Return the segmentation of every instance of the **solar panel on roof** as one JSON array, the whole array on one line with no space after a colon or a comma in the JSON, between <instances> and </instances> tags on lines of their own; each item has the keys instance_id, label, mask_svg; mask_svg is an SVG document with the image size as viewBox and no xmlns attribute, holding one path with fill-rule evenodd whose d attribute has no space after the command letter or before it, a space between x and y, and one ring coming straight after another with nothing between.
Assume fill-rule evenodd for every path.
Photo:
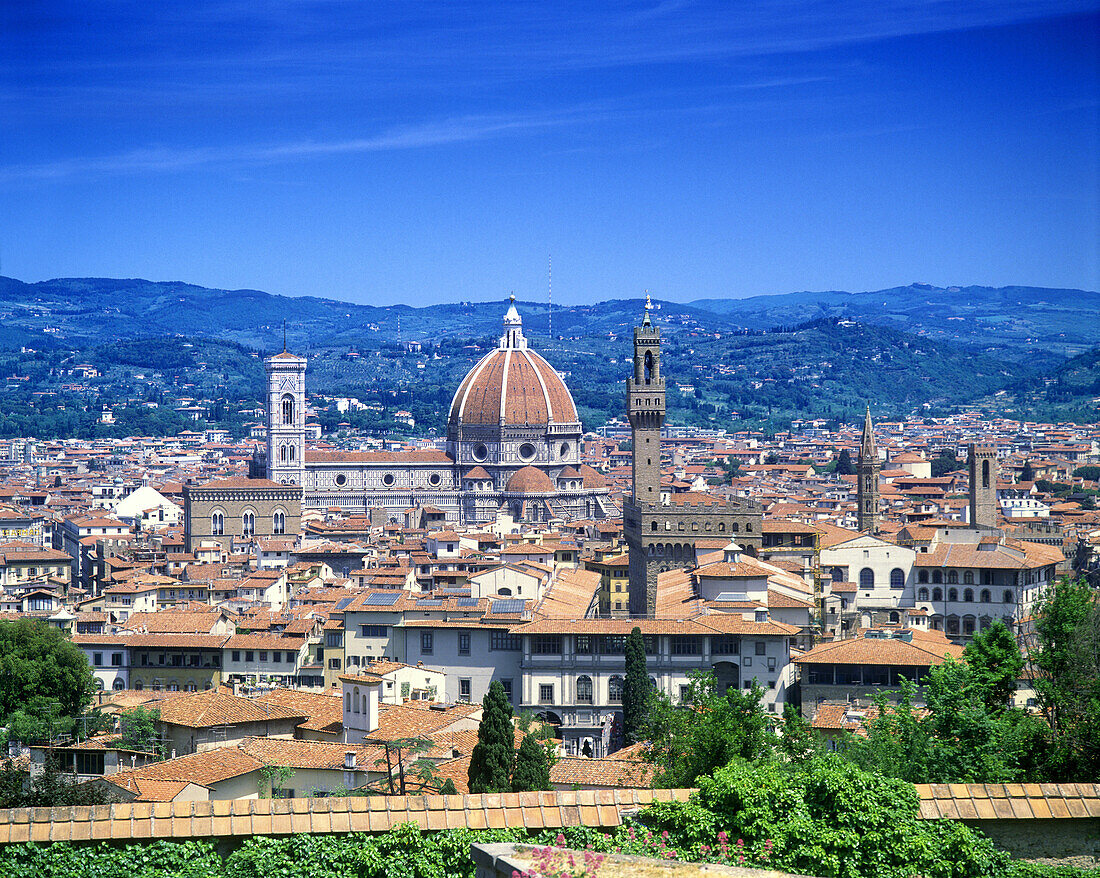
<instances>
[{"instance_id":1,"label":"solar panel on roof","mask_svg":"<svg viewBox=\"0 0 1100 878\"><path fill-rule=\"evenodd\" d=\"M475 607L479 605L479 600L474 598L463 597L457 599L457 606L462 607Z\"/></svg>"},{"instance_id":2,"label":"solar panel on roof","mask_svg":"<svg viewBox=\"0 0 1100 878\"><path fill-rule=\"evenodd\" d=\"M393 593L379 593L375 592L367 596L364 604L370 606L393 606L400 598L400 594L395 592Z\"/></svg>"},{"instance_id":3,"label":"solar panel on roof","mask_svg":"<svg viewBox=\"0 0 1100 878\"><path fill-rule=\"evenodd\" d=\"M417 607L429 606L431 607L442 606L444 602L440 599L421 599L417 601Z\"/></svg>"},{"instance_id":4,"label":"solar panel on roof","mask_svg":"<svg viewBox=\"0 0 1100 878\"><path fill-rule=\"evenodd\" d=\"M731 592L723 592L718 594L715 600L721 602L728 602L747 601L747 593Z\"/></svg>"},{"instance_id":5,"label":"solar panel on roof","mask_svg":"<svg viewBox=\"0 0 1100 878\"><path fill-rule=\"evenodd\" d=\"M349 597L339 600L335 606L335 610L339 611L345 609L349 606L353 599Z\"/></svg>"},{"instance_id":6,"label":"solar panel on roof","mask_svg":"<svg viewBox=\"0 0 1100 878\"><path fill-rule=\"evenodd\" d=\"M523 599L501 599L497 600L493 600L491 606L491 612L495 614L522 614L526 601Z\"/></svg>"}]
</instances>

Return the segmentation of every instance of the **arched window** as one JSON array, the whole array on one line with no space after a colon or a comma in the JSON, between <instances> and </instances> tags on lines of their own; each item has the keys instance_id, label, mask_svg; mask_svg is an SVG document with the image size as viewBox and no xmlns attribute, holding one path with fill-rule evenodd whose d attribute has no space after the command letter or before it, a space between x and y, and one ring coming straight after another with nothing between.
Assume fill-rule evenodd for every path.
<instances>
[{"instance_id":1,"label":"arched window","mask_svg":"<svg viewBox=\"0 0 1100 878\"><path fill-rule=\"evenodd\" d=\"M284 425L292 425L294 422L295 410L294 397L290 394L285 394L282 399L282 421Z\"/></svg>"},{"instance_id":2,"label":"arched window","mask_svg":"<svg viewBox=\"0 0 1100 878\"><path fill-rule=\"evenodd\" d=\"M949 588L947 593L948 595L948 601L954 602L958 601L958 592L957 588Z\"/></svg>"},{"instance_id":3,"label":"arched window","mask_svg":"<svg viewBox=\"0 0 1100 878\"><path fill-rule=\"evenodd\" d=\"M968 588L964 590L963 597L964 602L973 602L974 598L974 593L972 589Z\"/></svg>"},{"instance_id":4,"label":"arched window","mask_svg":"<svg viewBox=\"0 0 1100 878\"><path fill-rule=\"evenodd\" d=\"M983 603L991 603L991 593L989 589L982 589L980 593L980 601Z\"/></svg>"},{"instance_id":5,"label":"arched window","mask_svg":"<svg viewBox=\"0 0 1100 878\"><path fill-rule=\"evenodd\" d=\"M923 601L927 601L929 598L929 591L926 587L918 589L918 600Z\"/></svg>"},{"instance_id":6,"label":"arched window","mask_svg":"<svg viewBox=\"0 0 1100 878\"><path fill-rule=\"evenodd\" d=\"M367 712L367 697L365 693L361 698L362 707L362 711L365 715Z\"/></svg>"},{"instance_id":7,"label":"arched window","mask_svg":"<svg viewBox=\"0 0 1100 878\"><path fill-rule=\"evenodd\" d=\"M288 448L288 456L290 461L293 462L295 459L295 446L291 445Z\"/></svg>"},{"instance_id":8,"label":"arched window","mask_svg":"<svg viewBox=\"0 0 1100 878\"><path fill-rule=\"evenodd\" d=\"M840 582L844 581L844 572L842 568L838 567L833 567L831 570L830 575L833 582Z\"/></svg>"},{"instance_id":9,"label":"arched window","mask_svg":"<svg viewBox=\"0 0 1100 878\"><path fill-rule=\"evenodd\" d=\"M982 465L982 484L983 488L990 488L990 465L988 460L983 460Z\"/></svg>"},{"instance_id":10,"label":"arched window","mask_svg":"<svg viewBox=\"0 0 1100 878\"><path fill-rule=\"evenodd\" d=\"M949 635L958 635L959 631L959 618L954 615L946 617L945 624L945 632Z\"/></svg>"},{"instance_id":11,"label":"arched window","mask_svg":"<svg viewBox=\"0 0 1100 878\"><path fill-rule=\"evenodd\" d=\"M273 513L272 522L272 533L275 535L281 535L285 533L285 513L281 510L277 510Z\"/></svg>"},{"instance_id":12,"label":"arched window","mask_svg":"<svg viewBox=\"0 0 1100 878\"><path fill-rule=\"evenodd\" d=\"M936 602L942 601L943 597L942 588L934 588L932 594L932 600Z\"/></svg>"},{"instance_id":13,"label":"arched window","mask_svg":"<svg viewBox=\"0 0 1100 878\"><path fill-rule=\"evenodd\" d=\"M974 575L972 570L965 570L963 577L963 584L970 585L974 584Z\"/></svg>"},{"instance_id":14,"label":"arched window","mask_svg":"<svg viewBox=\"0 0 1100 878\"><path fill-rule=\"evenodd\" d=\"M345 693L345 712L351 713L351 693Z\"/></svg>"},{"instance_id":15,"label":"arched window","mask_svg":"<svg viewBox=\"0 0 1100 878\"><path fill-rule=\"evenodd\" d=\"M898 623L900 619L898 611L891 611L889 617L891 623Z\"/></svg>"},{"instance_id":16,"label":"arched window","mask_svg":"<svg viewBox=\"0 0 1100 878\"><path fill-rule=\"evenodd\" d=\"M1014 603L1015 599L1012 590L1005 590L1003 594L1003 603Z\"/></svg>"},{"instance_id":17,"label":"arched window","mask_svg":"<svg viewBox=\"0 0 1100 878\"><path fill-rule=\"evenodd\" d=\"M903 588L904 586L905 576L903 571L899 568L895 568L891 571L890 578L890 588Z\"/></svg>"},{"instance_id":18,"label":"arched window","mask_svg":"<svg viewBox=\"0 0 1100 878\"><path fill-rule=\"evenodd\" d=\"M217 536L224 535L224 514L220 511L214 511L211 516L211 534Z\"/></svg>"},{"instance_id":19,"label":"arched window","mask_svg":"<svg viewBox=\"0 0 1100 878\"><path fill-rule=\"evenodd\" d=\"M353 710L356 714L360 712L360 697L359 688L355 686L353 696Z\"/></svg>"},{"instance_id":20,"label":"arched window","mask_svg":"<svg viewBox=\"0 0 1100 878\"><path fill-rule=\"evenodd\" d=\"M928 571L923 569L918 572L918 582L923 583L928 583L929 579Z\"/></svg>"},{"instance_id":21,"label":"arched window","mask_svg":"<svg viewBox=\"0 0 1100 878\"><path fill-rule=\"evenodd\" d=\"M932 572L932 582L936 584L941 584L943 581L942 570L937 569Z\"/></svg>"},{"instance_id":22,"label":"arched window","mask_svg":"<svg viewBox=\"0 0 1100 878\"><path fill-rule=\"evenodd\" d=\"M958 584L958 572L954 569L950 569L947 574L947 582L950 584Z\"/></svg>"},{"instance_id":23,"label":"arched window","mask_svg":"<svg viewBox=\"0 0 1100 878\"><path fill-rule=\"evenodd\" d=\"M647 351L644 360L644 383L647 385L651 384L654 377L654 359L651 352Z\"/></svg>"},{"instance_id":24,"label":"arched window","mask_svg":"<svg viewBox=\"0 0 1100 878\"><path fill-rule=\"evenodd\" d=\"M859 579L860 587L866 589L873 589L875 582L874 571L870 568L866 567L860 570Z\"/></svg>"},{"instance_id":25,"label":"arched window","mask_svg":"<svg viewBox=\"0 0 1100 878\"><path fill-rule=\"evenodd\" d=\"M623 678L617 675L609 677L608 688L608 698L610 703L621 703L623 690Z\"/></svg>"},{"instance_id":26,"label":"arched window","mask_svg":"<svg viewBox=\"0 0 1100 878\"><path fill-rule=\"evenodd\" d=\"M975 631L975 616L968 615L963 617L962 626L963 634L967 636L973 635Z\"/></svg>"},{"instance_id":27,"label":"arched window","mask_svg":"<svg viewBox=\"0 0 1100 878\"><path fill-rule=\"evenodd\" d=\"M590 704L593 702L593 686L591 677L587 675L581 675L577 680L576 686L577 692L576 698L578 702Z\"/></svg>"},{"instance_id":28,"label":"arched window","mask_svg":"<svg viewBox=\"0 0 1100 878\"><path fill-rule=\"evenodd\" d=\"M120 677L115 679L113 685L113 689L118 691L125 690L125 684L124 680Z\"/></svg>"},{"instance_id":29,"label":"arched window","mask_svg":"<svg viewBox=\"0 0 1100 878\"><path fill-rule=\"evenodd\" d=\"M245 511L242 516L242 535L246 537L254 536L255 532L255 514L251 511Z\"/></svg>"},{"instance_id":30,"label":"arched window","mask_svg":"<svg viewBox=\"0 0 1100 878\"><path fill-rule=\"evenodd\" d=\"M280 445L279 452L279 456L280 462L286 462L288 456L287 447L284 443L284 445Z\"/></svg>"}]
</instances>

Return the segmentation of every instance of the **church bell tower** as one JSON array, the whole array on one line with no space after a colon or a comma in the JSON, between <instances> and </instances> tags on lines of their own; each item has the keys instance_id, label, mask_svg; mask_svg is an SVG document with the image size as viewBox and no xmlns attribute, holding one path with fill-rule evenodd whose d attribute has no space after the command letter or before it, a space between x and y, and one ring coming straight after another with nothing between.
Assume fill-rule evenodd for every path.
<instances>
[{"instance_id":1,"label":"church bell tower","mask_svg":"<svg viewBox=\"0 0 1100 878\"><path fill-rule=\"evenodd\" d=\"M267 479L283 484L303 485L305 470L305 376L307 361L286 351L284 346L284 351L264 360L267 382Z\"/></svg>"},{"instance_id":2,"label":"church bell tower","mask_svg":"<svg viewBox=\"0 0 1100 878\"><path fill-rule=\"evenodd\" d=\"M858 530L875 535L879 528L879 462L877 448L875 443L870 412L868 404L857 461L857 512Z\"/></svg>"}]
</instances>

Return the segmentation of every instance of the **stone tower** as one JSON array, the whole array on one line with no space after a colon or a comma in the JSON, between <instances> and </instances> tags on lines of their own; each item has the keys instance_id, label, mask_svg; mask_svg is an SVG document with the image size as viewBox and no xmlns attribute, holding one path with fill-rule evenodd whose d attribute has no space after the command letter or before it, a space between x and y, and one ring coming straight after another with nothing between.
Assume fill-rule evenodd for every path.
<instances>
[{"instance_id":1,"label":"stone tower","mask_svg":"<svg viewBox=\"0 0 1100 878\"><path fill-rule=\"evenodd\" d=\"M711 550L715 541L733 539L751 555L761 547L762 508L758 501L734 497L722 499L706 493L687 492L662 496L660 481L660 456L661 430L666 414L665 382L660 364L660 331L652 323L649 295L642 325L634 330L633 374L627 381L627 410L632 429L633 451L633 492L623 502L624 531L629 550L629 612L631 616L653 618L657 609L658 574L666 571L693 568L697 562L697 546L701 540Z\"/></svg>"},{"instance_id":2,"label":"stone tower","mask_svg":"<svg viewBox=\"0 0 1100 878\"><path fill-rule=\"evenodd\" d=\"M859 531L877 534L879 527L879 461L873 433L873 427L868 404L857 461L857 518Z\"/></svg>"},{"instance_id":3,"label":"stone tower","mask_svg":"<svg viewBox=\"0 0 1100 878\"><path fill-rule=\"evenodd\" d=\"M998 475L997 456L995 448L990 446L970 444L968 456L969 484L969 522L971 527L996 528L998 519L996 488Z\"/></svg>"},{"instance_id":4,"label":"stone tower","mask_svg":"<svg viewBox=\"0 0 1100 878\"><path fill-rule=\"evenodd\" d=\"M305 427L305 376L307 361L285 350L264 360L264 365L267 377L267 438L266 463L267 479L283 484L302 485L304 481Z\"/></svg>"},{"instance_id":5,"label":"stone tower","mask_svg":"<svg viewBox=\"0 0 1100 878\"><path fill-rule=\"evenodd\" d=\"M653 513L660 504L660 440L666 412L665 383L660 367L660 329L652 325L651 314L652 305L647 293L644 322L634 329L633 374L627 381L627 412L632 430L632 494L624 514L624 529L629 548L629 610L631 615L651 617L655 614L658 566L649 562L648 551L643 542L643 533L656 522Z\"/></svg>"}]
</instances>

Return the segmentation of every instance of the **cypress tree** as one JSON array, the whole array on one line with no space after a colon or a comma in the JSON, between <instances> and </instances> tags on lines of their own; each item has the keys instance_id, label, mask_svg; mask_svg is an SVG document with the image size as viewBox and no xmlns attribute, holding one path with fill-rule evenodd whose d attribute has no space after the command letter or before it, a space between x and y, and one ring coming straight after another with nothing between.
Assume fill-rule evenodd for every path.
<instances>
[{"instance_id":1,"label":"cypress tree","mask_svg":"<svg viewBox=\"0 0 1100 878\"><path fill-rule=\"evenodd\" d=\"M482 701L483 712L478 731L478 742L473 749L468 774L469 789L471 793L505 792L509 790L514 758L514 733L512 723L512 708L499 681L494 681Z\"/></svg>"},{"instance_id":2,"label":"cypress tree","mask_svg":"<svg viewBox=\"0 0 1100 878\"><path fill-rule=\"evenodd\" d=\"M650 686L647 670L644 640L639 627L635 626L626 640L625 649L626 672L623 688L622 700L623 710L623 730L626 744L637 743L639 732L644 721Z\"/></svg>"},{"instance_id":3,"label":"cypress tree","mask_svg":"<svg viewBox=\"0 0 1100 878\"><path fill-rule=\"evenodd\" d=\"M549 768L545 749L532 735L527 735L522 740L517 752L511 787L513 792L550 790Z\"/></svg>"}]
</instances>

